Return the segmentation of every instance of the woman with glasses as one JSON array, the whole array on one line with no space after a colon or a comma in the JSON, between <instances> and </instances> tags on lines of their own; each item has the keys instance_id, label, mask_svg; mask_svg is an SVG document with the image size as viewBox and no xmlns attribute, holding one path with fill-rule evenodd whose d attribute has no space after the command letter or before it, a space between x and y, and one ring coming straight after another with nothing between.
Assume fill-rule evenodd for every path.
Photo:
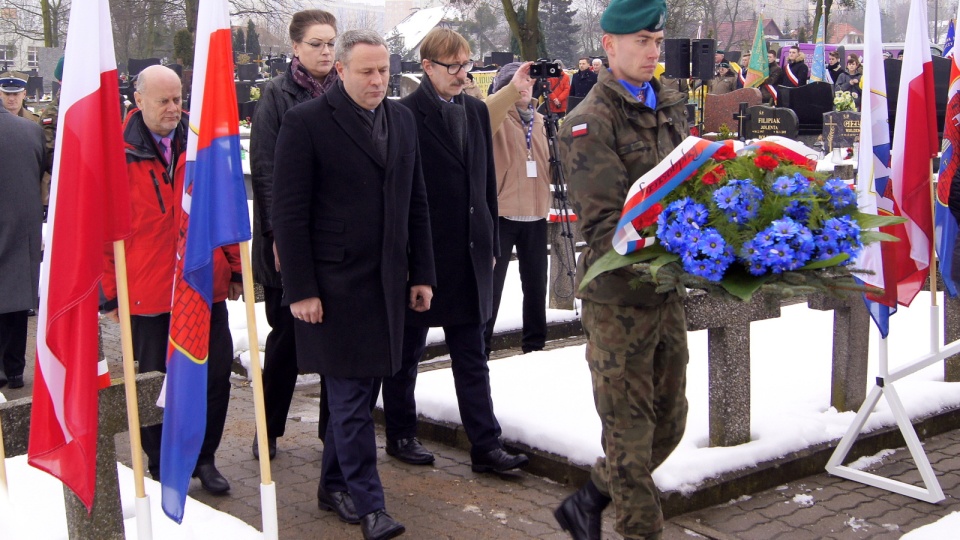
<instances>
[{"instance_id":1,"label":"woman with glasses","mask_svg":"<svg viewBox=\"0 0 960 540\"><path fill-rule=\"evenodd\" d=\"M314 9L295 13L288 29L294 56L286 71L269 81L263 89L251 126L250 156L254 197L253 265L255 280L263 286L267 319L272 329L266 341L263 378L269 457L274 458L276 451L276 439L284 434L285 422L290 405L298 372L294 334L294 319L289 309L281 305L282 287L279 264L276 258L271 222L274 161L274 154L282 119L287 110L298 104L320 96L339 80L334 65L334 46L337 33L336 18L328 12ZM254 457L260 458L256 438L253 444ZM320 434L325 432L325 425L321 425ZM321 423L326 416L321 412Z\"/></svg>"}]
</instances>

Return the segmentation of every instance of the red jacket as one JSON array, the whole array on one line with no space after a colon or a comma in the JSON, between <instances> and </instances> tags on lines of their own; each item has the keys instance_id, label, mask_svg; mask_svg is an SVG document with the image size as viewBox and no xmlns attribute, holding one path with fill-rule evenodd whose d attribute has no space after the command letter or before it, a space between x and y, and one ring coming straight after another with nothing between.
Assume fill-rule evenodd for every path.
<instances>
[{"instance_id":1,"label":"red jacket","mask_svg":"<svg viewBox=\"0 0 960 540\"><path fill-rule=\"evenodd\" d=\"M125 152L130 189L131 211L131 236L125 240L125 250L131 315L149 315L169 312L171 308L177 245L182 213L182 198L185 170L186 134L189 127L186 112L183 116L171 144L176 165L172 181L158 147L144 122L140 111L135 109L128 114L124 127ZM214 255L214 303L227 299L230 281L241 282L241 269L239 247L235 244L216 249ZM116 308L117 288L113 245L108 243L105 248L102 288L107 301L104 305L105 310Z\"/></svg>"},{"instance_id":2,"label":"red jacket","mask_svg":"<svg viewBox=\"0 0 960 540\"><path fill-rule=\"evenodd\" d=\"M561 72L562 76L554 79L550 79L551 91L548 101L548 105L551 111L555 113L565 113L567 109L567 103L570 92L570 76L564 72ZM554 105L553 100L556 99L560 101L559 106Z\"/></svg>"}]
</instances>

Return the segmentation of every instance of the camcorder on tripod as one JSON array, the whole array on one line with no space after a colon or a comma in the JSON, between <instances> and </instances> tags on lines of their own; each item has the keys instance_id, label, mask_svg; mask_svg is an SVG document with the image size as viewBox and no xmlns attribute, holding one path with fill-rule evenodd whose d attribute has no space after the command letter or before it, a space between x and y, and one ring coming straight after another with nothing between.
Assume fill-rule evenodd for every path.
<instances>
[{"instance_id":1,"label":"camcorder on tripod","mask_svg":"<svg viewBox=\"0 0 960 540\"><path fill-rule=\"evenodd\" d=\"M556 297L566 297L574 293L575 273L575 259L576 255L573 232L570 223L570 212L566 188L566 184L557 149L557 134L560 118L548 105L544 109L543 115L549 154L549 165L554 197L559 217L560 235L569 257L556 256L561 266L558 276L563 275L568 278L564 282L564 289L560 288L560 278L554 284ZM544 59L539 59L530 65L530 77L536 79L534 87L534 95L542 95L547 101L551 92L550 78L556 79L565 75L559 63ZM569 284L569 291L565 288Z\"/></svg>"}]
</instances>

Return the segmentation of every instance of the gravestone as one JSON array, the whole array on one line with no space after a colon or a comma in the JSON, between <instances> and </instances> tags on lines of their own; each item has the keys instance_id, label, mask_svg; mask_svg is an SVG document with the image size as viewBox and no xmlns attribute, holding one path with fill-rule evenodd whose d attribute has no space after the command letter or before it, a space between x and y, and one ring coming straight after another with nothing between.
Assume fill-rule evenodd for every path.
<instances>
[{"instance_id":1,"label":"gravestone","mask_svg":"<svg viewBox=\"0 0 960 540\"><path fill-rule=\"evenodd\" d=\"M281 74L286 71L288 62L287 63L287 58L282 56L283 57L273 58L268 61L269 71L270 76L274 77Z\"/></svg>"},{"instance_id":2,"label":"gravestone","mask_svg":"<svg viewBox=\"0 0 960 540\"><path fill-rule=\"evenodd\" d=\"M242 103L250 101L251 87L252 86L250 82L242 81L235 81L236 93L236 98L238 103Z\"/></svg>"},{"instance_id":3,"label":"gravestone","mask_svg":"<svg viewBox=\"0 0 960 540\"><path fill-rule=\"evenodd\" d=\"M792 109L796 114L798 121L799 135L819 135L823 129L823 114L833 110L834 88L831 84L819 80L797 88L778 87L778 106Z\"/></svg>"},{"instance_id":4,"label":"gravestone","mask_svg":"<svg viewBox=\"0 0 960 540\"><path fill-rule=\"evenodd\" d=\"M932 57L935 92L935 99L938 133L942 136L946 114L948 87L950 83L950 75L952 60L939 57ZM895 128L897 104L899 99L899 92L900 76L902 68L902 60L886 59L884 63L890 133L892 139Z\"/></svg>"},{"instance_id":5,"label":"gravestone","mask_svg":"<svg viewBox=\"0 0 960 540\"><path fill-rule=\"evenodd\" d=\"M31 75L28 79L26 90L26 96L30 99L38 99L43 93L43 83L44 81L43 77Z\"/></svg>"},{"instance_id":6,"label":"gravestone","mask_svg":"<svg viewBox=\"0 0 960 540\"><path fill-rule=\"evenodd\" d=\"M830 152L835 148L842 148L851 147L859 137L860 131L860 113L855 111L836 111L823 114L823 130L822 132L825 151Z\"/></svg>"},{"instance_id":7,"label":"gravestone","mask_svg":"<svg viewBox=\"0 0 960 540\"><path fill-rule=\"evenodd\" d=\"M246 64L241 64L237 65L237 78L241 81L255 81L259 75L259 65L252 63L248 63Z\"/></svg>"},{"instance_id":8,"label":"gravestone","mask_svg":"<svg viewBox=\"0 0 960 540\"><path fill-rule=\"evenodd\" d=\"M246 120L250 121L253 119L255 111L258 101L247 101L245 102L239 102L238 105L239 120Z\"/></svg>"},{"instance_id":9,"label":"gravestone","mask_svg":"<svg viewBox=\"0 0 960 540\"><path fill-rule=\"evenodd\" d=\"M748 108L748 118L745 129L747 138L761 138L776 135L796 139L798 135L798 117L792 109L760 105Z\"/></svg>"},{"instance_id":10,"label":"gravestone","mask_svg":"<svg viewBox=\"0 0 960 540\"><path fill-rule=\"evenodd\" d=\"M747 103L748 107L761 105L762 99L760 91L755 88L741 88L725 94L707 94L705 98L703 121L705 132L719 132L721 125L726 124L731 132L738 131L737 123L732 121L734 114L738 112L740 103Z\"/></svg>"},{"instance_id":11,"label":"gravestone","mask_svg":"<svg viewBox=\"0 0 960 540\"><path fill-rule=\"evenodd\" d=\"M129 76L133 77L137 76L144 69L152 65L160 65L161 63L160 58L152 58L140 59L130 58L128 61Z\"/></svg>"}]
</instances>

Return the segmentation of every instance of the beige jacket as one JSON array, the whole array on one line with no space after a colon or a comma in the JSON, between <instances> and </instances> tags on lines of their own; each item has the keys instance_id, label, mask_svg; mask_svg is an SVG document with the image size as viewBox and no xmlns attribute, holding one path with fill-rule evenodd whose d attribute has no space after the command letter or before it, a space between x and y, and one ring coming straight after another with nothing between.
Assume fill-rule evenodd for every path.
<instances>
[{"instance_id":1,"label":"beige jacket","mask_svg":"<svg viewBox=\"0 0 960 540\"><path fill-rule=\"evenodd\" d=\"M488 96L486 102L490 115L493 138L494 157L497 181L499 215L504 217L517 216L547 216L550 208L551 193L550 188L549 153L542 115L535 112L532 136L532 154L537 167L537 178L527 177L527 159L526 130L515 107L516 101L520 99L520 94L512 84L508 84L492 96Z\"/></svg>"}]
</instances>

